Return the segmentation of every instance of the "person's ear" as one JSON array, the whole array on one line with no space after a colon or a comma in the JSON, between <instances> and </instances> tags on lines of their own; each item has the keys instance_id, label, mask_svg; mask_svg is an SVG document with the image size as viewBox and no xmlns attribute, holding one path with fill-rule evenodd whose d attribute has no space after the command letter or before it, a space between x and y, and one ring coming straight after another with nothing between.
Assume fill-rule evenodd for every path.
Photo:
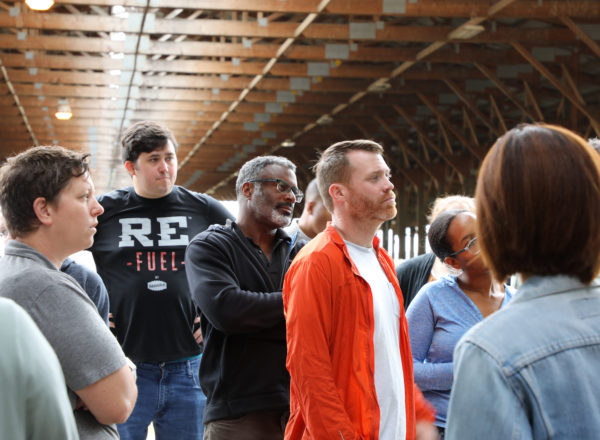
<instances>
[{"instance_id":1,"label":"person's ear","mask_svg":"<svg viewBox=\"0 0 600 440\"><path fill-rule=\"evenodd\" d=\"M130 161L126 161L125 164L126 169L130 176L133 177L135 174L135 166L134 162Z\"/></svg>"},{"instance_id":2,"label":"person's ear","mask_svg":"<svg viewBox=\"0 0 600 440\"><path fill-rule=\"evenodd\" d=\"M346 189L344 185L335 183L330 185L329 190L329 194L331 198L334 203L342 203L345 201L346 195Z\"/></svg>"},{"instance_id":3,"label":"person's ear","mask_svg":"<svg viewBox=\"0 0 600 440\"><path fill-rule=\"evenodd\" d=\"M39 197L34 200L33 205L33 210L39 222L43 225L52 225L52 218L53 210L51 205L47 201L44 197Z\"/></svg>"},{"instance_id":4,"label":"person's ear","mask_svg":"<svg viewBox=\"0 0 600 440\"><path fill-rule=\"evenodd\" d=\"M253 183L249 182L244 182L241 188L241 192L247 199L251 199L252 196L254 192L255 186Z\"/></svg>"},{"instance_id":5,"label":"person's ear","mask_svg":"<svg viewBox=\"0 0 600 440\"><path fill-rule=\"evenodd\" d=\"M444 259L444 263L453 268L453 269L460 270L463 268L457 258L448 256Z\"/></svg>"},{"instance_id":6,"label":"person's ear","mask_svg":"<svg viewBox=\"0 0 600 440\"><path fill-rule=\"evenodd\" d=\"M309 201L311 202L306 202L306 209L309 215L312 215L315 206L315 202L313 201Z\"/></svg>"}]
</instances>

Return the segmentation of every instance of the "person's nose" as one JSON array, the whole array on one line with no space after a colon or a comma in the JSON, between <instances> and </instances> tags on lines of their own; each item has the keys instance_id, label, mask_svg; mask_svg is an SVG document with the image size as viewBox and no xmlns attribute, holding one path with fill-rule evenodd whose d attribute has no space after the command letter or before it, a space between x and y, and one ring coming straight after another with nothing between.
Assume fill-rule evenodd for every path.
<instances>
[{"instance_id":1,"label":"person's nose","mask_svg":"<svg viewBox=\"0 0 600 440\"><path fill-rule=\"evenodd\" d=\"M391 180L391 177L386 177L386 181L387 179L385 190L386 192L391 191L393 190L395 186L394 185Z\"/></svg>"},{"instance_id":2,"label":"person's nose","mask_svg":"<svg viewBox=\"0 0 600 440\"><path fill-rule=\"evenodd\" d=\"M290 188L285 194L285 199L291 203L294 204L296 203L296 197L292 190Z\"/></svg>"},{"instance_id":3,"label":"person's nose","mask_svg":"<svg viewBox=\"0 0 600 440\"><path fill-rule=\"evenodd\" d=\"M90 211L91 211L92 216L97 217L101 215L104 211L104 209L102 205L95 199L97 198L92 198L91 207Z\"/></svg>"},{"instance_id":4,"label":"person's nose","mask_svg":"<svg viewBox=\"0 0 600 440\"><path fill-rule=\"evenodd\" d=\"M164 173L168 172L168 165L166 160L161 160L159 164L159 171Z\"/></svg>"}]
</instances>

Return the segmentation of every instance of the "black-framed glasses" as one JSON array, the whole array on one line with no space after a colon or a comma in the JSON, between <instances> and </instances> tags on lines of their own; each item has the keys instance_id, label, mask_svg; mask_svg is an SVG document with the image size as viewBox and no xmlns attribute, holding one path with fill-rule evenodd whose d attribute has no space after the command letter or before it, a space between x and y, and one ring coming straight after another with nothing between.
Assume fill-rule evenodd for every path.
<instances>
[{"instance_id":1,"label":"black-framed glasses","mask_svg":"<svg viewBox=\"0 0 600 440\"><path fill-rule=\"evenodd\" d=\"M287 193L291 191L294 195L296 200L296 203L300 203L303 199L304 195L302 191L297 187L291 185L285 181L281 179L253 179L248 181L250 183L276 183L276 188L278 192L283 193Z\"/></svg>"},{"instance_id":2,"label":"black-framed glasses","mask_svg":"<svg viewBox=\"0 0 600 440\"><path fill-rule=\"evenodd\" d=\"M463 252L468 251L473 255L477 255L481 252L480 251L479 245L477 237L474 237L474 238L470 240L464 248L457 251L449 255L449 257L454 257Z\"/></svg>"}]
</instances>

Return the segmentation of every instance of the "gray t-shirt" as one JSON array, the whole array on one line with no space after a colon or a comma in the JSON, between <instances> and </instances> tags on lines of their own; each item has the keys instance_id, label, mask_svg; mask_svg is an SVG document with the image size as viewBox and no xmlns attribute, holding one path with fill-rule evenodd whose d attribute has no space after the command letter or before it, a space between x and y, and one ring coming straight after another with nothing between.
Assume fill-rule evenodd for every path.
<instances>
[{"instance_id":1,"label":"gray t-shirt","mask_svg":"<svg viewBox=\"0 0 600 440\"><path fill-rule=\"evenodd\" d=\"M4 256L0 260L0 297L11 298L27 311L36 323L56 353L63 371L71 404L74 409L77 399L74 390L79 390L88 386L115 372L126 364L126 359L118 343L98 314L93 303L78 284L69 276L61 272L44 256L29 246L16 241L9 241L6 246ZM75 411L75 418L81 440L92 440L119 439L115 425L102 425L87 411L80 409Z\"/></svg>"}]
</instances>

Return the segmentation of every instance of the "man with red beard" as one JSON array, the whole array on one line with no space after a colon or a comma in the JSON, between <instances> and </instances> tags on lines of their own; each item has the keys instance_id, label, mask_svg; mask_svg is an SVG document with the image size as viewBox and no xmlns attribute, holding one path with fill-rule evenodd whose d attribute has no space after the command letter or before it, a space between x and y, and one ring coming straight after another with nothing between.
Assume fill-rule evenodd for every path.
<instances>
[{"instance_id":1,"label":"man with red beard","mask_svg":"<svg viewBox=\"0 0 600 440\"><path fill-rule=\"evenodd\" d=\"M303 248L287 273L283 293L287 330L287 367L291 375L290 418L286 431L285 439L436 439L437 434L432 424L434 414L414 384L409 338L402 297L392 261L375 236L382 223L396 216L394 186L390 180L390 170L383 158L383 149L379 144L366 140L340 142L329 147L322 155L316 166L317 183L324 202L333 217L327 229Z\"/></svg>"},{"instance_id":2,"label":"man with red beard","mask_svg":"<svg viewBox=\"0 0 600 440\"><path fill-rule=\"evenodd\" d=\"M303 193L298 189L294 164L283 157L260 156L244 164L238 174L236 185L239 214L237 222L228 221L225 226L215 225L195 237L188 246L185 259L186 273L193 299L201 312L201 326L205 346L200 371L200 383L207 397L204 419L205 427L204 440L282 440L289 413L289 376L285 367L286 350L285 325L281 292L285 273L300 247L295 237L288 236L282 228L288 225L292 217L294 204L302 201Z\"/></svg>"}]
</instances>

